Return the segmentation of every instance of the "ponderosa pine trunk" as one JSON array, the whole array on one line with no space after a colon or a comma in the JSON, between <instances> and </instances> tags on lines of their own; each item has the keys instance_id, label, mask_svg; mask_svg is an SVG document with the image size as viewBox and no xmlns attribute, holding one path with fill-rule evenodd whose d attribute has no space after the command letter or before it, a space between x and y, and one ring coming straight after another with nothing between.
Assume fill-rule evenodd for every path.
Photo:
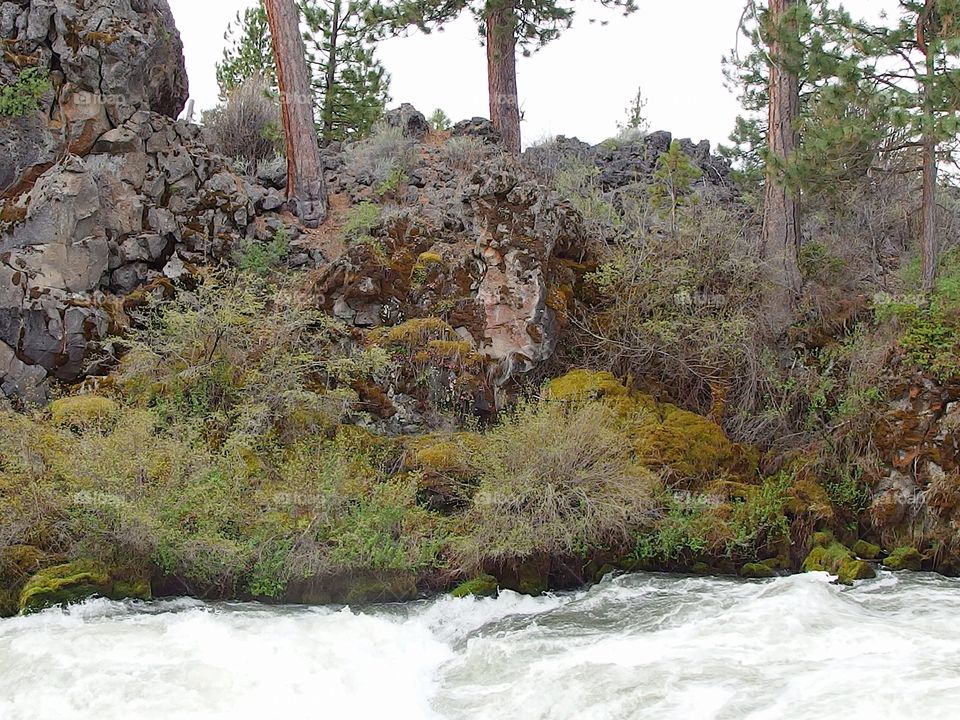
<instances>
[{"instance_id":1,"label":"ponderosa pine trunk","mask_svg":"<svg viewBox=\"0 0 960 720\"><path fill-rule=\"evenodd\" d=\"M322 170L313 112L313 100L304 44L299 25L299 13L294 0L264 0L270 30L280 92L288 171L287 176L287 196L296 214L307 227L316 227L324 220L327 210L327 196Z\"/></svg>"},{"instance_id":2,"label":"ponderosa pine trunk","mask_svg":"<svg viewBox=\"0 0 960 720\"><path fill-rule=\"evenodd\" d=\"M934 0L926 0L926 7L920 20L922 44L926 56L925 67L925 75L922 80L923 104L922 173L921 225L920 249L922 268L922 288L925 293L931 293L935 286L938 261L936 223L936 203L938 170L937 163L937 144L935 126L933 87L936 68L935 51L929 46L934 42L936 33Z\"/></svg>"},{"instance_id":3,"label":"ponderosa pine trunk","mask_svg":"<svg viewBox=\"0 0 960 720\"><path fill-rule=\"evenodd\" d=\"M329 54L327 60L327 69L326 73L323 115L321 119L322 127L322 135L325 145L333 141L334 131L334 118L335 100L333 90L335 85L338 55L339 28L341 13L341 0L333 0L329 39Z\"/></svg>"},{"instance_id":4,"label":"ponderosa pine trunk","mask_svg":"<svg viewBox=\"0 0 960 720\"><path fill-rule=\"evenodd\" d=\"M768 52L771 61L769 71L768 148L770 158L767 166L762 233L762 250L765 261L770 269L770 292L778 294L792 306L799 296L801 281L798 263L800 236L800 204L798 193L788 187L783 170L800 143L796 123L799 113L799 82L797 74L790 61L790 36L798 33L796 22L791 16L800 0L769 0Z\"/></svg>"},{"instance_id":5,"label":"ponderosa pine trunk","mask_svg":"<svg viewBox=\"0 0 960 720\"><path fill-rule=\"evenodd\" d=\"M510 153L519 154L521 147L521 134L516 69L516 25L516 0L491 0L486 20L486 45L488 65L488 84L491 121L502 137L503 144Z\"/></svg>"}]
</instances>

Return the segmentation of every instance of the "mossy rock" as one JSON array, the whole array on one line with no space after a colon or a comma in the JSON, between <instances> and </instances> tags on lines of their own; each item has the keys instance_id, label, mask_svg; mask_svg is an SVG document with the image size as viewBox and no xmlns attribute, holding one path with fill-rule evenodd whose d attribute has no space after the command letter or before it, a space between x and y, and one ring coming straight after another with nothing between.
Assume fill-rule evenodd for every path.
<instances>
[{"instance_id":1,"label":"mossy rock","mask_svg":"<svg viewBox=\"0 0 960 720\"><path fill-rule=\"evenodd\" d=\"M789 569L789 559L785 557L776 557L763 560L759 563L773 570L785 570Z\"/></svg>"},{"instance_id":2,"label":"mossy rock","mask_svg":"<svg viewBox=\"0 0 960 720\"><path fill-rule=\"evenodd\" d=\"M851 549L856 556L865 560L874 560L878 558L882 551L879 546L860 539L853 545Z\"/></svg>"},{"instance_id":3,"label":"mossy rock","mask_svg":"<svg viewBox=\"0 0 960 720\"><path fill-rule=\"evenodd\" d=\"M917 571L921 571L923 557L917 549L913 547L906 546L899 547L892 551L888 557L883 560L883 566L891 570L898 571L902 570Z\"/></svg>"},{"instance_id":4,"label":"mossy rock","mask_svg":"<svg viewBox=\"0 0 960 720\"><path fill-rule=\"evenodd\" d=\"M872 565L864 560L850 560L848 559L841 564L837 571L838 582L847 585L851 585L855 580L868 579L876 577L876 573Z\"/></svg>"},{"instance_id":5,"label":"mossy rock","mask_svg":"<svg viewBox=\"0 0 960 720\"><path fill-rule=\"evenodd\" d=\"M114 423L120 412L120 407L116 402L108 398L89 394L61 398L53 402L50 407L51 419L54 425L75 429L84 429L96 427L109 427Z\"/></svg>"},{"instance_id":6,"label":"mossy rock","mask_svg":"<svg viewBox=\"0 0 960 720\"><path fill-rule=\"evenodd\" d=\"M776 573L774 569L763 563L746 563L740 568L739 575L744 578L755 579L763 579L775 577Z\"/></svg>"},{"instance_id":7,"label":"mossy rock","mask_svg":"<svg viewBox=\"0 0 960 720\"><path fill-rule=\"evenodd\" d=\"M692 574L704 576L716 574L716 570L706 563L701 561L693 563L689 568L689 572Z\"/></svg>"},{"instance_id":8,"label":"mossy rock","mask_svg":"<svg viewBox=\"0 0 960 720\"><path fill-rule=\"evenodd\" d=\"M18 605L21 614L27 614L48 608L81 602L95 595L117 600L130 598L139 599L151 599L149 580L134 576L114 581L110 572L103 564L92 561L77 561L47 568L33 575L23 588L20 594Z\"/></svg>"},{"instance_id":9,"label":"mossy rock","mask_svg":"<svg viewBox=\"0 0 960 720\"><path fill-rule=\"evenodd\" d=\"M574 370L549 382L547 386L547 395L549 399L562 401L569 400L591 400L614 397L625 397L629 395L629 390L610 372L597 372L586 370Z\"/></svg>"},{"instance_id":10,"label":"mossy rock","mask_svg":"<svg viewBox=\"0 0 960 720\"><path fill-rule=\"evenodd\" d=\"M876 576L873 566L866 562L857 558L851 550L835 540L827 544L816 544L803 563L802 570L806 572L822 571L835 575L841 584L852 584L854 580L872 578ZM813 541L823 543L833 538L832 534L826 533L817 533Z\"/></svg>"},{"instance_id":11,"label":"mossy rock","mask_svg":"<svg viewBox=\"0 0 960 720\"><path fill-rule=\"evenodd\" d=\"M452 596L458 598L462 598L470 596L483 597L488 597L496 595L498 590L498 581L493 576L487 575L481 575L470 580L461 583L450 592Z\"/></svg>"},{"instance_id":12,"label":"mossy rock","mask_svg":"<svg viewBox=\"0 0 960 720\"><path fill-rule=\"evenodd\" d=\"M759 458L757 450L731 442L721 427L707 418L666 403L659 403L649 395L632 392L611 373L582 370L574 370L549 382L546 388L546 396L550 401L577 402L601 401L613 410L623 422L623 430L632 439L639 460L643 465L655 469L667 468L682 478L710 478L724 471L736 477L754 479Z\"/></svg>"}]
</instances>

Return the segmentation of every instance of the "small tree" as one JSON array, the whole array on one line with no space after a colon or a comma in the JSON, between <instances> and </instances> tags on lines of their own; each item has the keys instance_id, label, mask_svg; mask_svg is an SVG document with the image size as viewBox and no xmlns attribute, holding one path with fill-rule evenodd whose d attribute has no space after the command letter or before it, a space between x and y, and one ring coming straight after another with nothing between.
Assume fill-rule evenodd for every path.
<instances>
[{"instance_id":1,"label":"small tree","mask_svg":"<svg viewBox=\"0 0 960 720\"><path fill-rule=\"evenodd\" d=\"M662 154L658 160L657 169L654 175L654 183L649 191L653 208L665 210L669 213L671 233L675 238L678 233L678 209L682 207L690 193L693 183L702 177L702 172L683 151L680 142L673 140L667 153Z\"/></svg>"},{"instance_id":2,"label":"small tree","mask_svg":"<svg viewBox=\"0 0 960 720\"><path fill-rule=\"evenodd\" d=\"M642 134L648 132L650 124L649 120L646 116L646 110L648 103L647 99L643 95L642 88L638 88L636 95L626 109L626 120L622 123L617 124L621 136L624 136L636 133Z\"/></svg>"}]
</instances>

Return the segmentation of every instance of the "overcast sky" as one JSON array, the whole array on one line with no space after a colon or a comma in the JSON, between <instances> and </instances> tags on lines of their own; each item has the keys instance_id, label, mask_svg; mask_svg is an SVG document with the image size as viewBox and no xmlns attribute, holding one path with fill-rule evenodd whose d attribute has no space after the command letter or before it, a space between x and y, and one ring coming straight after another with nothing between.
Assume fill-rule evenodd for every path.
<instances>
[{"instance_id":1,"label":"overcast sky","mask_svg":"<svg viewBox=\"0 0 960 720\"><path fill-rule=\"evenodd\" d=\"M654 129L667 129L679 137L725 142L738 112L738 101L724 86L720 60L737 43L737 28L745 0L639 0L640 11L627 18L587 0L576 0L581 10L573 28L534 56L518 60L519 96L525 119L523 127L525 143L550 135L563 134L596 143L614 134L639 86L648 100L647 114ZM454 120L488 114L485 55L472 19L465 17L448 26L445 32L391 39L381 45L378 55L392 76L391 105L409 102L428 115L439 106ZM253 4L253 0L169 0L184 42L192 95L199 110L211 107L218 99L214 68L224 49L223 31L237 12ZM853 10L895 5L897 0L848 0L845 4ZM588 19L609 20L609 24L590 23Z\"/></svg>"}]
</instances>

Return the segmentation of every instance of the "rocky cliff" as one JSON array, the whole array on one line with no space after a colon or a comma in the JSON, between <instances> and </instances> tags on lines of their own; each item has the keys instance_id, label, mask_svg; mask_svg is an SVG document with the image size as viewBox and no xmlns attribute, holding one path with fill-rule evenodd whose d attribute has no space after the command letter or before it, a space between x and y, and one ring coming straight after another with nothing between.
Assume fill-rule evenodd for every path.
<instances>
[{"instance_id":1,"label":"rocky cliff","mask_svg":"<svg viewBox=\"0 0 960 720\"><path fill-rule=\"evenodd\" d=\"M188 96L180 38L165 0L127 0L78 3L58 0L0 3L0 79L12 87L29 72L43 84L36 106L18 116L0 116L0 340L0 386L5 394L43 402L49 377L73 381L96 367L98 342L127 325L120 296L148 284L159 287L183 274L183 266L219 258L239 239L269 232L251 219L278 209L283 201L280 192L256 186L230 171L230 163L210 152L199 127L175 120Z\"/></svg>"}]
</instances>

